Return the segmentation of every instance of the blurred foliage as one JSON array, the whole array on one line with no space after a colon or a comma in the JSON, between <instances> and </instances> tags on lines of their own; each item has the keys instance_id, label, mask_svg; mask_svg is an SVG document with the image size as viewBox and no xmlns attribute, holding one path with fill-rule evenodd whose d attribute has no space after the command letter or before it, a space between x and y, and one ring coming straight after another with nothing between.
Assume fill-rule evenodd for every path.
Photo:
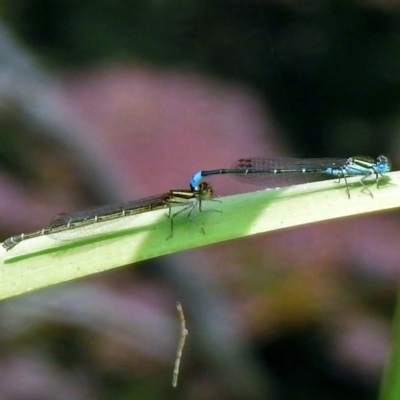
<instances>
[{"instance_id":1,"label":"blurred foliage","mask_svg":"<svg viewBox=\"0 0 400 400\"><path fill-rule=\"evenodd\" d=\"M16 30L26 43L50 65L57 68L80 68L109 60L144 61L167 66L192 69L245 83L255 88L270 104L288 136L287 141L297 152L305 156L345 156L362 152L374 155L387 152L396 129L395 122L400 96L400 12L394 8L384 7L385 3L334 0L299 2L285 2L239 1L235 0L113 1L108 0L55 2L50 0L18 0L4 2L2 9L3 18Z\"/></svg>"}]
</instances>

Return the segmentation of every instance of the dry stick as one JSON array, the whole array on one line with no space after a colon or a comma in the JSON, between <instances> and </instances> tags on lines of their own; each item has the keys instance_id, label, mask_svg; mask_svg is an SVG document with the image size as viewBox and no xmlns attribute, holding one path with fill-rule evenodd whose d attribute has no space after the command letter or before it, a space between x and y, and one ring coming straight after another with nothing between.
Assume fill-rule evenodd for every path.
<instances>
[{"instance_id":1,"label":"dry stick","mask_svg":"<svg viewBox=\"0 0 400 400\"><path fill-rule=\"evenodd\" d=\"M181 322L181 332L177 350L174 368L173 374L172 385L172 386L176 388L178 379L180 363L182 355L183 348L185 343L186 337L188 335L188 331L186 328L186 323L182 307L179 301L176 304L179 315Z\"/></svg>"}]
</instances>

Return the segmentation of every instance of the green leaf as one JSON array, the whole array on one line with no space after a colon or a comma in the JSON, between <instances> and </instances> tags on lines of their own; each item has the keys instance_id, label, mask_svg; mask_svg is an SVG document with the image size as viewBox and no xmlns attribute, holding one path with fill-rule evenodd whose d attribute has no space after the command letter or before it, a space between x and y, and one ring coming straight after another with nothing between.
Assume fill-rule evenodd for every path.
<instances>
[{"instance_id":1,"label":"green leaf","mask_svg":"<svg viewBox=\"0 0 400 400\"><path fill-rule=\"evenodd\" d=\"M64 241L45 236L23 241L10 250L0 249L0 299L6 298L51 285L152 258L210 244L290 227L400 207L400 172L386 174L381 180L379 189L374 183L370 188L374 198L363 192L358 178L349 179L351 198L348 198L344 182L331 180L276 189L265 190L220 198L215 201L203 201L203 213L196 210L191 214L196 223L188 220L186 211L174 217L174 237L168 240L170 232L170 223L165 214L169 210L159 210L95 224L93 236L87 238L87 227L76 228L68 232L72 237ZM173 212L179 211L181 206L175 206Z\"/></svg>"}]
</instances>

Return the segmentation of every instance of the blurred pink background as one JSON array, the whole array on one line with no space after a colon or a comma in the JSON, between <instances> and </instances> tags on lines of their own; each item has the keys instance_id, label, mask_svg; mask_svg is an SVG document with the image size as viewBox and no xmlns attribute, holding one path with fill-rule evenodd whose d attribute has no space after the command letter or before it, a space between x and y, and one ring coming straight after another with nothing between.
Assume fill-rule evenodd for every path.
<instances>
[{"instance_id":1,"label":"blurred pink background","mask_svg":"<svg viewBox=\"0 0 400 400\"><path fill-rule=\"evenodd\" d=\"M163 266L164 279L148 280L146 269L124 268L6 301L26 319L29 314L23 299L39 306L41 318L57 319L59 312L73 315L72 319L85 338L87 356L104 372L120 373L165 387L169 385L179 324L174 304L178 299L187 313L189 335L182 362L180 382L183 398L244 398L248 396L264 398L259 389L268 390L262 370L249 351L249 346L267 343L283 332L314 327L326 332L326 351L339 366L366 381L379 382L389 347L390 321L366 306L368 302L389 303L396 294L400 262L398 212L388 212L307 226L214 245L155 260ZM0 176L2 228L8 235L44 227L55 213L65 210L78 209L93 204L93 193L105 192L103 200L124 201L162 193L173 188L187 188L191 175L198 170L229 167L237 158L248 156L293 156L280 139L279 129L268 110L254 91L236 82L224 82L187 72L160 69L143 65L109 65L88 72L63 75L57 98L63 106L58 111L72 128L71 135L60 142L37 136L28 150L29 160L41 178L41 185L24 185L5 173ZM210 178L217 196L260 189L240 184L226 176ZM143 326L125 336L113 325L119 313L121 330L135 324ZM90 398L90 385L86 384L69 396ZM85 180L93 169L97 174L88 187ZM78 322L83 309L90 324ZM2 371L12 371L17 365L3 365ZM152 341L146 342L146 333L146 329L151 330ZM11 323L8 329L18 336L16 327ZM33 364L39 362L34 353L30 355ZM81 299L78 307L72 301L74 297ZM200 387L209 395L202 397ZM224 353L223 346L232 346Z\"/></svg>"}]
</instances>

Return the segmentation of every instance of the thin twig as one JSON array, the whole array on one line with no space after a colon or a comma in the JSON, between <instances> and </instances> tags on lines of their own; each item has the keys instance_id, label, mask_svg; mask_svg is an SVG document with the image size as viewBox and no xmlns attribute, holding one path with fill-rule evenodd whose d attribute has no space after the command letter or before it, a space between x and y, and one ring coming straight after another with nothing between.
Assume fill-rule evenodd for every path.
<instances>
[{"instance_id":1,"label":"thin twig","mask_svg":"<svg viewBox=\"0 0 400 400\"><path fill-rule=\"evenodd\" d=\"M186 336L188 335L188 331L186 328L186 323L182 307L179 301L176 304L179 315L181 322L181 332L177 350L174 368L173 374L172 385L172 386L176 388L178 379L180 363L182 355L184 345L185 345Z\"/></svg>"}]
</instances>

